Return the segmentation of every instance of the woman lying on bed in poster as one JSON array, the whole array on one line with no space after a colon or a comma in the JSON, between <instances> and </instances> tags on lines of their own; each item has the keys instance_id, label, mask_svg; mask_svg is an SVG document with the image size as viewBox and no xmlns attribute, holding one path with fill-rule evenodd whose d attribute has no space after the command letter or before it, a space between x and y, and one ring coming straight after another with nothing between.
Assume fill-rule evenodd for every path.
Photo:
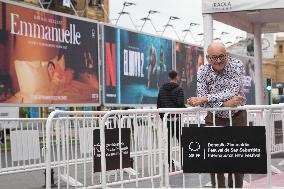
<instances>
[{"instance_id":1,"label":"woman lying on bed in poster","mask_svg":"<svg viewBox=\"0 0 284 189\"><path fill-rule=\"evenodd\" d=\"M73 76L74 72L73 70L69 68L65 70L64 70L57 64L52 61L49 61L47 66L47 70L50 82L49 92L50 91L54 95L59 95L71 97L74 100L83 98L83 97L87 98L91 98L91 94L92 94L97 90L93 88L89 85L89 84L82 81L80 81L74 80Z\"/></svg>"},{"instance_id":2,"label":"woman lying on bed in poster","mask_svg":"<svg viewBox=\"0 0 284 189\"><path fill-rule=\"evenodd\" d=\"M53 61L49 61L47 66L48 76L49 76L50 82L55 84L59 87L65 88L63 87L65 87L72 82L73 74L74 71L70 69L64 70L63 70L58 66L56 67Z\"/></svg>"}]
</instances>

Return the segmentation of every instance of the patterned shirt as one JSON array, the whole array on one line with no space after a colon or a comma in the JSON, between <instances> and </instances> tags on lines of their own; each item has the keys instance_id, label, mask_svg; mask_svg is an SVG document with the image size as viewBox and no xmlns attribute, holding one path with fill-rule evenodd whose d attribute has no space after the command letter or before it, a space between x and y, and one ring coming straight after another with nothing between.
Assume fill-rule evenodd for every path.
<instances>
[{"instance_id":1,"label":"patterned shirt","mask_svg":"<svg viewBox=\"0 0 284 189\"><path fill-rule=\"evenodd\" d=\"M209 108L217 107L221 107L224 101L226 101L237 95L243 96L245 98L243 81L244 71L244 67L242 62L236 58L228 57L228 60L224 68L224 70L221 74L214 71L212 65L208 63L204 64L197 72L197 96L199 97L203 96L207 96L208 102L202 105L204 107L211 107ZM229 118L229 111L216 111L216 116L224 118ZM244 100L241 105L244 105L246 100ZM232 111L232 115L237 112L236 111Z\"/></svg>"}]
</instances>

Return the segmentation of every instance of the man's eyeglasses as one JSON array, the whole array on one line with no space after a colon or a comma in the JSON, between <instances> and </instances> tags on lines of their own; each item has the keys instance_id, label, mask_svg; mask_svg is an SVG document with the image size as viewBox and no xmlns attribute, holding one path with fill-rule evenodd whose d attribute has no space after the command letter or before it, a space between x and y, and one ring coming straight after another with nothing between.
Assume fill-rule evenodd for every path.
<instances>
[{"instance_id":1,"label":"man's eyeglasses","mask_svg":"<svg viewBox=\"0 0 284 189\"><path fill-rule=\"evenodd\" d=\"M217 62L219 58L220 61L225 61L227 57L227 55L223 54L222 54L218 56L213 56L215 55L211 56L208 55L209 60L213 62Z\"/></svg>"}]
</instances>

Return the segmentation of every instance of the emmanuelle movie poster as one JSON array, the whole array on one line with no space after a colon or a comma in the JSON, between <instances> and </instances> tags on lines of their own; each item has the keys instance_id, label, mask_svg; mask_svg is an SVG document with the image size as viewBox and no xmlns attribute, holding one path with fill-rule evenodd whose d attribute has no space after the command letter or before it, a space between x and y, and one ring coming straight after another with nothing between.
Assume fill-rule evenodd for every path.
<instances>
[{"instance_id":1,"label":"emmanuelle movie poster","mask_svg":"<svg viewBox=\"0 0 284 189\"><path fill-rule=\"evenodd\" d=\"M1 12L0 37L0 102L2 103L25 104L50 104L99 103L98 57L98 47L97 24L55 15L36 10L26 8L1 2L0 5Z\"/></svg>"}]
</instances>

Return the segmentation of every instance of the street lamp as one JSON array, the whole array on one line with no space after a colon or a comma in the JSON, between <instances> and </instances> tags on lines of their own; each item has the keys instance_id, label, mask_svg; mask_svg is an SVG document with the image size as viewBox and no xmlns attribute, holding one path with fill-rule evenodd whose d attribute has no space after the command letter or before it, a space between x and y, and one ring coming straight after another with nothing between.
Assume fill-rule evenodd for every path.
<instances>
[{"instance_id":1,"label":"street lamp","mask_svg":"<svg viewBox=\"0 0 284 189\"><path fill-rule=\"evenodd\" d=\"M232 41L228 41L224 44L227 45L228 45L228 46L234 43L230 42Z\"/></svg>"},{"instance_id":2,"label":"street lamp","mask_svg":"<svg viewBox=\"0 0 284 189\"><path fill-rule=\"evenodd\" d=\"M127 7L132 6L137 4L130 2L125 2L123 3L123 7L121 11L122 12L117 13L119 14L119 16L116 21L115 25L117 25L118 22L122 14L127 13L124 11L125 7ZM129 13L128 14L129 16ZM132 21L132 18L131 19Z\"/></svg>"},{"instance_id":3,"label":"street lamp","mask_svg":"<svg viewBox=\"0 0 284 189\"><path fill-rule=\"evenodd\" d=\"M124 8L125 6L129 6L136 5L135 3L129 2L124 2L123 4Z\"/></svg>"},{"instance_id":4,"label":"street lamp","mask_svg":"<svg viewBox=\"0 0 284 189\"><path fill-rule=\"evenodd\" d=\"M130 17L130 13L125 11L122 11L118 13L120 18L121 15L128 15L128 16L130 19L132 24L136 30L138 30L137 27L134 22L131 16ZM118 17L118 19L119 19L119 18ZM118 23L118 20L117 21Z\"/></svg>"},{"instance_id":5,"label":"street lamp","mask_svg":"<svg viewBox=\"0 0 284 189\"><path fill-rule=\"evenodd\" d=\"M202 37L202 38L199 42L201 46L202 44L202 43L204 40L204 38ZM197 35L199 36L204 36L204 33L198 33Z\"/></svg>"},{"instance_id":6,"label":"street lamp","mask_svg":"<svg viewBox=\"0 0 284 189\"><path fill-rule=\"evenodd\" d=\"M182 30L182 32L186 32L183 38L183 41L185 41L186 37L188 34L189 32L191 35L191 36L196 43L195 37L194 39L193 35L191 31L191 27L193 27L198 25L200 24L191 22L189 25L188 29Z\"/></svg>"},{"instance_id":7,"label":"street lamp","mask_svg":"<svg viewBox=\"0 0 284 189\"><path fill-rule=\"evenodd\" d=\"M173 25L171 24L167 24L165 25L164 26L164 30L161 35L162 36L164 32L167 27L171 27L173 30L179 41L180 39L180 38Z\"/></svg>"},{"instance_id":8,"label":"street lamp","mask_svg":"<svg viewBox=\"0 0 284 189\"><path fill-rule=\"evenodd\" d=\"M230 33L226 32L222 31L219 37L215 38L217 40L222 40L222 37L229 34Z\"/></svg>"},{"instance_id":9,"label":"street lamp","mask_svg":"<svg viewBox=\"0 0 284 189\"><path fill-rule=\"evenodd\" d=\"M142 26L140 30L141 31L142 31L146 22L146 21L150 21L150 22L156 33L157 35L157 31L156 28L153 23L151 19L149 18L151 14L161 13L159 11L153 10L149 10L148 13L147 17L141 18L142 21L144 21Z\"/></svg>"},{"instance_id":10,"label":"street lamp","mask_svg":"<svg viewBox=\"0 0 284 189\"><path fill-rule=\"evenodd\" d=\"M174 16L170 16L168 21L166 25L164 25L164 29L161 34L162 37L167 27L172 27L178 38L179 40L179 37L176 32L173 26L174 25L168 24L171 22L169 21L181 19L178 17Z\"/></svg>"}]
</instances>

